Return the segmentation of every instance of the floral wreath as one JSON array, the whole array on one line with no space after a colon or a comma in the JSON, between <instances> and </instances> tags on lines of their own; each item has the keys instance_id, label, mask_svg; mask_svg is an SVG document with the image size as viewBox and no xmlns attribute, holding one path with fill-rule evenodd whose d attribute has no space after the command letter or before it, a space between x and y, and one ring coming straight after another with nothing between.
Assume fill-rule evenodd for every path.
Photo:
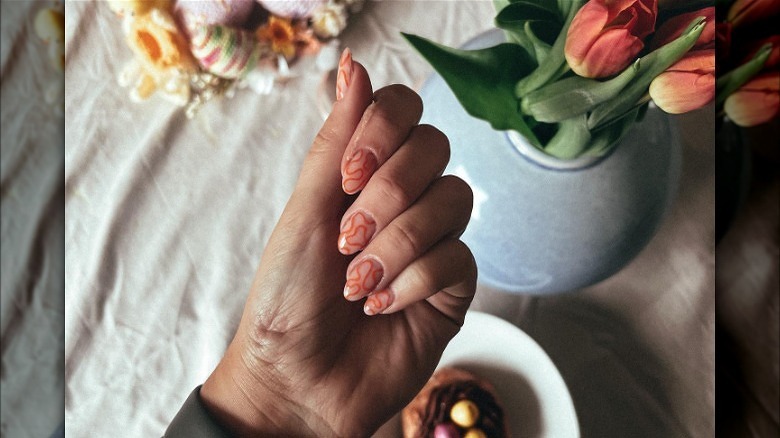
<instances>
[{"instance_id":1,"label":"floral wreath","mask_svg":"<svg viewBox=\"0 0 780 438\"><path fill-rule=\"evenodd\" d=\"M317 68L323 71L333 70L338 63L338 35L346 28L349 15L361 11L364 0L107 0L108 5L122 20L126 42L135 56L122 70L119 76L120 86L129 87L131 100L142 101L155 94L186 108L186 114L190 119L204 103L218 95L232 96L237 88L249 87L259 94L269 94L277 83L281 83L296 75L291 69L298 58L315 55Z\"/></svg>"}]
</instances>

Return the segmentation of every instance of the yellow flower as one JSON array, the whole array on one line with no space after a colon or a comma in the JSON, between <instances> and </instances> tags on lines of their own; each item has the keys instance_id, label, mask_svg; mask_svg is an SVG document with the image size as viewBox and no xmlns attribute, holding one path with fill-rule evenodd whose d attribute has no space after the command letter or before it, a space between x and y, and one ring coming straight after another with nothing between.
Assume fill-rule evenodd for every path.
<instances>
[{"instance_id":1,"label":"yellow flower","mask_svg":"<svg viewBox=\"0 0 780 438\"><path fill-rule=\"evenodd\" d=\"M155 8L150 13L137 17L132 21L127 38L128 44L135 54L138 60L146 70L152 73L163 73L171 69L194 70L195 65L188 48L187 40L179 31L173 18L166 12Z\"/></svg>"},{"instance_id":2,"label":"yellow flower","mask_svg":"<svg viewBox=\"0 0 780 438\"><path fill-rule=\"evenodd\" d=\"M269 42L271 46L271 50L277 53L281 53L286 59L291 59L295 57L296 49L296 40L297 42L296 32L290 20L275 16L271 16L266 25L262 26L257 31L257 36L259 40Z\"/></svg>"}]
</instances>

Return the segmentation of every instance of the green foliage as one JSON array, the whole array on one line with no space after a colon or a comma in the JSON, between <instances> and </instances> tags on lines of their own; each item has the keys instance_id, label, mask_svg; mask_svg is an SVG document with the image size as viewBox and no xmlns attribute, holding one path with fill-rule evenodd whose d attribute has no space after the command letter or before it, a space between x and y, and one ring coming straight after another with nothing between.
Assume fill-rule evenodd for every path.
<instances>
[{"instance_id":1,"label":"green foliage","mask_svg":"<svg viewBox=\"0 0 780 438\"><path fill-rule=\"evenodd\" d=\"M433 67L443 78L464 108L470 115L487 121L497 130L513 129L525 136L538 147L542 146L518 110L518 102L514 96L513 90L516 82L521 78L529 74L535 63L526 50L521 45L506 43L485 49L471 50L452 49L417 36L403 33L407 40Z\"/></svg>"}]
</instances>

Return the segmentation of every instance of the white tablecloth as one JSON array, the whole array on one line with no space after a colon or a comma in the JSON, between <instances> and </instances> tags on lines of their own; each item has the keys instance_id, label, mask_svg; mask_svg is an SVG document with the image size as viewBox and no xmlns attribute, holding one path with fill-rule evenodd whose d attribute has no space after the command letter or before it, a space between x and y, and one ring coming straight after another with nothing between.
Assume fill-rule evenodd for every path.
<instances>
[{"instance_id":1,"label":"white tablecloth","mask_svg":"<svg viewBox=\"0 0 780 438\"><path fill-rule=\"evenodd\" d=\"M124 42L118 20L101 1L70 1L66 2L65 193L65 412L68 436L160 436L190 390L205 379L220 358L237 325L247 290L265 243L293 187L304 155L322 120L316 104L319 75L300 76L275 93L264 97L245 89L232 98L209 102L192 121L179 109L157 97L139 105L131 102L115 78L131 54ZM473 308L498 315L520 326L544 347L561 372L573 396L584 437L712 436L714 432L714 199L713 116L711 108L680 117L684 147L683 181L672 211L649 246L619 274L579 293L543 298L518 297L480 287ZM371 1L352 21L341 40L370 71L375 89L392 82L417 87L432 70L398 34L406 30L455 47L492 26L494 11L491 1ZM35 316L49 308L45 302L26 314L5 306L29 289L14 286L23 276L7 280L5 252L3 270L3 379L21 383L4 388L3 401L16 400L18 411L31 403L25 395L44 399L55 390L38 390L24 377L23 364L6 363L6 336L17 312L27 324L58 319ZM55 412L45 412L36 424L35 437L47 434L61 422ZM8 177L21 186L3 150L3 204L17 200L5 191ZM20 417L17 424L3 419L3 433L12 436L34 417ZM63 345L56 340L41 340L54 365ZM9 56L3 42L3 91L5 99ZM19 230L38 231L34 220L18 224ZM56 266L44 265L44 272L58 272ZM13 229L3 223L3 239ZM34 249L33 240L20 245ZM33 6L21 18L29 20ZM31 115L41 110L19 109ZM49 215L33 211L37 219Z\"/></svg>"}]
</instances>

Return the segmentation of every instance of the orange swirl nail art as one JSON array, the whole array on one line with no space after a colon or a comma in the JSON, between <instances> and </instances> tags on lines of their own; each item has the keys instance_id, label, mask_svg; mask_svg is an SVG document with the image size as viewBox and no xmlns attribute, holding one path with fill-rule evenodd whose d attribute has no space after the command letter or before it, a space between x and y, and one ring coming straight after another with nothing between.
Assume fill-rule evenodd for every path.
<instances>
[{"instance_id":1,"label":"orange swirl nail art","mask_svg":"<svg viewBox=\"0 0 780 438\"><path fill-rule=\"evenodd\" d=\"M368 316L379 314L388 308L392 303L394 299L394 294L388 289L379 291L372 294L368 297L364 306L364 311Z\"/></svg>"},{"instance_id":2,"label":"orange swirl nail art","mask_svg":"<svg viewBox=\"0 0 780 438\"><path fill-rule=\"evenodd\" d=\"M351 82L353 70L351 50L349 48L345 48L340 58L338 68L336 90L336 99L339 101L343 99Z\"/></svg>"},{"instance_id":3,"label":"orange swirl nail art","mask_svg":"<svg viewBox=\"0 0 780 438\"><path fill-rule=\"evenodd\" d=\"M347 273L347 279L344 291L344 295L348 300L353 301L361 298L374 290L381 280L383 276L383 268L380 262L372 258L367 258L351 267Z\"/></svg>"},{"instance_id":4,"label":"orange swirl nail art","mask_svg":"<svg viewBox=\"0 0 780 438\"><path fill-rule=\"evenodd\" d=\"M342 171L342 186L345 193L349 194L353 194L363 189L371 176L377 167L377 158L367 150L361 149L355 152L346 162Z\"/></svg>"},{"instance_id":5,"label":"orange swirl nail art","mask_svg":"<svg viewBox=\"0 0 780 438\"><path fill-rule=\"evenodd\" d=\"M338 248L341 253L347 255L353 254L365 248L365 247L375 232L376 228L376 223L370 216L363 212L357 212L351 216L342 229L338 241Z\"/></svg>"}]
</instances>

